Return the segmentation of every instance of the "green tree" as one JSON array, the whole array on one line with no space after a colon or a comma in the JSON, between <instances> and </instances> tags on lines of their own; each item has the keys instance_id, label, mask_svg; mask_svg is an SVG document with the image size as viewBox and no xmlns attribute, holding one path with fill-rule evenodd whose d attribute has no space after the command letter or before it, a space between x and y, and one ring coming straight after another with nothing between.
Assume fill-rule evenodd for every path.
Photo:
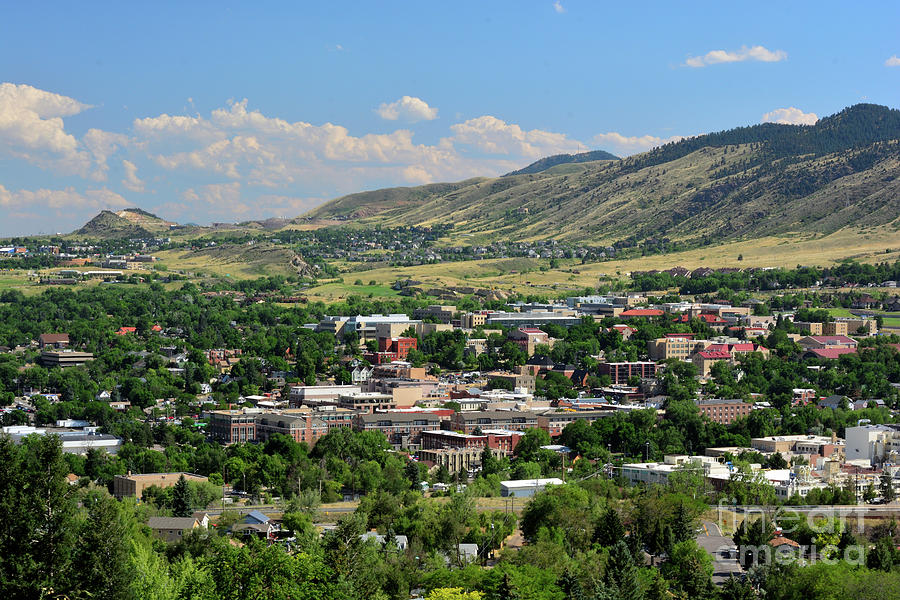
<instances>
[{"instance_id":1,"label":"green tree","mask_svg":"<svg viewBox=\"0 0 900 600\"><path fill-rule=\"evenodd\" d=\"M193 500L191 490L183 474L180 476L173 489L172 502L172 512L175 517L190 517L193 511Z\"/></svg>"},{"instance_id":2,"label":"green tree","mask_svg":"<svg viewBox=\"0 0 900 600\"><path fill-rule=\"evenodd\" d=\"M128 590L129 583L133 575L129 566L129 555L131 543L130 516L125 514L123 506L106 492L90 492L82 501L85 511L83 519L79 525L72 568L73 589L85 591L89 590L93 596L113 599L129 597Z\"/></svg>"},{"instance_id":3,"label":"green tree","mask_svg":"<svg viewBox=\"0 0 900 600\"><path fill-rule=\"evenodd\" d=\"M887 474L883 474L880 479L880 490L882 498L886 502L893 502L896 498L896 494L893 482L893 478Z\"/></svg>"},{"instance_id":4,"label":"green tree","mask_svg":"<svg viewBox=\"0 0 900 600\"><path fill-rule=\"evenodd\" d=\"M664 565L663 570L665 576L689 598L716 598L715 589L712 583L713 564L711 556L692 539L675 544L671 555Z\"/></svg>"},{"instance_id":5,"label":"green tree","mask_svg":"<svg viewBox=\"0 0 900 600\"><path fill-rule=\"evenodd\" d=\"M71 590L71 572L76 532L74 490L66 481L68 470L59 437L52 435L33 435L25 438L21 446L14 444L8 436L0 436L0 513L3 525L0 529L0 592L11 598L37 598L43 589L64 593Z\"/></svg>"}]
</instances>

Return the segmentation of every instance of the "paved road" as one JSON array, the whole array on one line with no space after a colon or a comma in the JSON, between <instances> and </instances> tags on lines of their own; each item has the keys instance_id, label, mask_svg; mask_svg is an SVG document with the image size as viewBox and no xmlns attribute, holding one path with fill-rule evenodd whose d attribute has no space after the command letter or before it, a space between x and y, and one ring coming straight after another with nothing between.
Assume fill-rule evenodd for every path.
<instances>
[{"instance_id":1,"label":"paved road","mask_svg":"<svg viewBox=\"0 0 900 600\"><path fill-rule=\"evenodd\" d=\"M698 532L697 542L702 547L712 556L714 563L713 583L721 584L732 575L738 577L743 571L737 560L737 553L735 545L732 539L723 535L718 525L709 521L702 521L702 531ZM728 556L722 551L728 549Z\"/></svg>"}]
</instances>

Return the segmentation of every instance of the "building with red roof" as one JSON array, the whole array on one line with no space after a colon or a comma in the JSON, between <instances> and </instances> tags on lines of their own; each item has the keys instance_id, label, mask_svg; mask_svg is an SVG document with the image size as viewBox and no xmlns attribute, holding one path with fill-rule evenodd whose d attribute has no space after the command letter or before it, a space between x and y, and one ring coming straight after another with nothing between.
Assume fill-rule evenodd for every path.
<instances>
[{"instance_id":1,"label":"building with red roof","mask_svg":"<svg viewBox=\"0 0 900 600\"><path fill-rule=\"evenodd\" d=\"M803 358L816 358L832 360L836 360L841 356L847 354L855 354L858 350L855 348L814 348L808 350L803 354Z\"/></svg>"},{"instance_id":2,"label":"building with red roof","mask_svg":"<svg viewBox=\"0 0 900 600\"><path fill-rule=\"evenodd\" d=\"M858 344L856 340L844 335L837 335L833 336L807 336L800 339L797 343L803 348L807 350L815 349L834 348L857 348Z\"/></svg>"}]
</instances>

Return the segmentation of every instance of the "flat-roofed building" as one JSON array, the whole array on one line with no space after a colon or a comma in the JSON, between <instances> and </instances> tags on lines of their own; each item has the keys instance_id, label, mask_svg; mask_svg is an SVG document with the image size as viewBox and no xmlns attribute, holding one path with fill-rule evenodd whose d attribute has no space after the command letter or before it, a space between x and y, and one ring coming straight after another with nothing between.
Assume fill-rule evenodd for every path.
<instances>
[{"instance_id":1,"label":"flat-roofed building","mask_svg":"<svg viewBox=\"0 0 900 600\"><path fill-rule=\"evenodd\" d=\"M443 466L452 474L473 472L481 467L481 449L452 448L443 448L441 449L423 449L418 452L418 456L420 461L431 463L437 466Z\"/></svg>"},{"instance_id":2,"label":"flat-roofed building","mask_svg":"<svg viewBox=\"0 0 900 600\"><path fill-rule=\"evenodd\" d=\"M534 354L535 346L540 344L549 346L550 342L549 334L537 328L520 328L510 332L507 338L516 344L525 352L526 356L530 356Z\"/></svg>"},{"instance_id":3,"label":"flat-roofed building","mask_svg":"<svg viewBox=\"0 0 900 600\"><path fill-rule=\"evenodd\" d=\"M329 405L335 406L340 396L356 393L360 393L363 389L358 385L323 385L321 386L295 386L291 387L289 395L289 403L290 407Z\"/></svg>"},{"instance_id":4,"label":"flat-roofed building","mask_svg":"<svg viewBox=\"0 0 900 600\"><path fill-rule=\"evenodd\" d=\"M438 429L441 425L441 417L435 414L424 412L380 412L372 414L361 414L354 417L355 428L361 431L380 431L385 435L392 445L407 448L419 445L421 436L424 431L431 429Z\"/></svg>"},{"instance_id":5,"label":"flat-roofed building","mask_svg":"<svg viewBox=\"0 0 900 600\"><path fill-rule=\"evenodd\" d=\"M329 432L334 429L343 428L352 428L354 425L355 412L349 409L339 408L335 406L324 406L320 407L302 407L285 409L282 413L291 416L304 416L309 415L323 421L328 427Z\"/></svg>"},{"instance_id":6,"label":"flat-roofed building","mask_svg":"<svg viewBox=\"0 0 900 600\"><path fill-rule=\"evenodd\" d=\"M126 475L116 475L113 482L113 494L118 500L127 497L134 497L141 498L145 490L153 485L162 488L174 487L182 475L187 481L204 482L208 481L207 477L184 472L137 474L130 473Z\"/></svg>"},{"instance_id":7,"label":"flat-roofed building","mask_svg":"<svg viewBox=\"0 0 900 600\"><path fill-rule=\"evenodd\" d=\"M704 340L695 340L692 334L673 334L662 338L648 341L648 352L651 360L656 361L661 361L674 358L685 361L688 361L697 352L704 350L711 342Z\"/></svg>"},{"instance_id":8,"label":"flat-roofed building","mask_svg":"<svg viewBox=\"0 0 900 600\"><path fill-rule=\"evenodd\" d=\"M442 323L450 324L458 310L455 306L443 305L430 305L426 307L415 309L413 315L415 319L425 319L429 318L434 319Z\"/></svg>"},{"instance_id":9,"label":"flat-roofed building","mask_svg":"<svg viewBox=\"0 0 900 600\"><path fill-rule=\"evenodd\" d=\"M89 352L82 352L67 350L59 351L42 351L40 357L41 362L46 368L77 366L83 365L94 358L93 354Z\"/></svg>"},{"instance_id":10,"label":"flat-roofed building","mask_svg":"<svg viewBox=\"0 0 900 600\"><path fill-rule=\"evenodd\" d=\"M529 372L523 373L511 373L495 371L486 373L482 376L490 383L493 380L498 380L512 385L513 389L524 389L528 392L533 393L536 388L536 383L535 376Z\"/></svg>"},{"instance_id":11,"label":"flat-roofed building","mask_svg":"<svg viewBox=\"0 0 900 600\"><path fill-rule=\"evenodd\" d=\"M782 454L817 455L828 458L837 452L842 453L845 447L844 441L836 436L796 435L786 435L782 436L771 436L751 439L751 448L764 453L771 453L778 452ZM854 459L860 457L847 455L847 460ZM847 428L848 433L852 428Z\"/></svg>"},{"instance_id":12,"label":"flat-roofed building","mask_svg":"<svg viewBox=\"0 0 900 600\"><path fill-rule=\"evenodd\" d=\"M208 432L212 438L226 444L248 442L256 439L256 414L246 412L242 410L218 410L209 412L209 419Z\"/></svg>"},{"instance_id":13,"label":"flat-roofed building","mask_svg":"<svg viewBox=\"0 0 900 600\"><path fill-rule=\"evenodd\" d=\"M753 405L738 399L706 399L696 402L701 413L705 415L714 422L727 425L739 418L748 416Z\"/></svg>"},{"instance_id":14,"label":"flat-roofed building","mask_svg":"<svg viewBox=\"0 0 900 600\"><path fill-rule=\"evenodd\" d=\"M539 415L537 421L540 428L545 430L551 436L556 436L562 433L563 429L568 425L573 422L581 420L589 422L589 423L599 419L614 415L616 410L580 410L570 411L550 412Z\"/></svg>"},{"instance_id":15,"label":"flat-roofed building","mask_svg":"<svg viewBox=\"0 0 900 600\"><path fill-rule=\"evenodd\" d=\"M489 313L485 325L497 325L515 328L535 328L549 324L555 324L564 327L571 327L580 324L582 317L574 311L564 310L566 311L538 311L517 313L501 312Z\"/></svg>"},{"instance_id":16,"label":"flat-roofed building","mask_svg":"<svg viewBox=\"0 0 900 600\"><path fill-rule=\"evenodd\" d=\"M257 439L261 442L266 442L272 435L279 434L288 436L298 443L305 443L311 447L322 437L328 434L329 428L326 422L310 414L304 415L276 414L257 415L256 422Z\"/></svg>"},{"instance_id":17,"label":"flat-roofed building","mask_svg":"<svg viewBox=\"0 0 900 600\"><path fill-rule=\"evenodd\" d=\"M486 325L488 314L487 312L474 312L472 313L467 313L460 316L460 327L463 329L475 329Z\"/></svg>"},{"instance_id":18,"label":"flat-roofed building","mask_svg":"<svg viewBox=\"0 0 900 600\"><path fill-rule=\"evenodd\" d=\"M513 411L488 410L484 411L460 412L453 415L450 421L450 426L452 430L470 434L477 428L482 430L489 429L502 429L520 431L538 427L537 415L529 411Z\"/></svg>"},{"instance_id":19,"label":"flat-roofed building","mask_svg":"<svg viewBox=\"0 0 900 600\"><path fill-rule=\"evenodd\" d=\"M549 485L563 485L564 483L561 479L555 478L546 478L542 479L518 480L501 481L501 497L531 497L544 490Z\"/></svg>"},{"instance_id":20,"label":"flat-roofed building","mask_svg":"<svg viewBox=\"0 0 900 600\"><path fill-rule=\"evenodd\" d=\"M392 395L375 392L360 392L352 394L342 395L338 398L338 407L356 411L359 413L371 414L377 411L385 411L397 408L397 404Z\"/></svg>"},{"instance_id":21,"label":"flat-roofed building","mask_svg":"<svg viewBox=\"0 0 900 600\"><path fill-rule=\"evenodd\" d=\"M603 362L598 365L598 371L600 375L608 375L612 380L612 384L616 385L621 384L627 384L631 376L636 376L643 379L655 377L657 372L657 363L650 361L639 361L637 362Z\"/></svg>"},{"instance_id":22,"label":"flat-roofed building","mask_svg":"<svg viewBox=\"0 0 900 600\"><path fill-rule=\"evenodd\" d=\"M69 335L66 333L59 333L55 334L40 334L38 341L38 345L40 349L50 348L51 349L63 349L68 347L69 343Z\"/></svg>"},{"instance_id":23,"label":"flat-roofed building","mask_svg":"<svg viewBox=\"0 0 900 600\"><path fill-rule=\"evenodd\" d=\"M505 456L512 453L523 435L523 431L516 431L500 429L487 429L478 434L467 434L445 430L433 430L423 431L421 435L421 445L423 449L439 449L452 448L478 450L489 448L498 455Z\"/></svg>"}]
</instances>

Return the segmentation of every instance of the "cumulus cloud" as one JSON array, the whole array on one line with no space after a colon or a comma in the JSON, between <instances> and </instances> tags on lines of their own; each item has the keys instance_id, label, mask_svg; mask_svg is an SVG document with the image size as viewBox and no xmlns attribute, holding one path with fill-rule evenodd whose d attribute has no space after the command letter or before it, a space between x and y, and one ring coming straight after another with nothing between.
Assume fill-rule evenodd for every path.
<instances>
[{"instance_id":1,"label":"cumulus cloud","mask_svg":"<svg viewBox=\"0 0 900 600\"><path fill-rule=\"evenodd\" d=\"M565 12L565 8L562 5L560 0L555 0L553 4L553 7L556 12L561 14Z\"/></svg>"},{"instance_id":2,"label":"cumulus cloud","mask_svg":"<svg viewBox=\"0 0 900 600\"><path fill-rule=\"evenodd\" d=\"M394 102L390 103L382 103L375 112L383 119L388 120L403 120L409 122L417 122L425 120L433 120L437 118L438 114L438 109L430 106L420 98L408 96L404 96Z\"/></svg>"},{"instance_id":3,"label":"cumulus cloud","mask_svg":"<svg viewBox=\"0 0 900 600\"><path fill-rule=\"evenodd\" d=\"M451 126L454 135L449 140L455 143L466 144L488 154L512 155L530 158L537 158L555 154L581 152L587 151L587 147L579 141L568 138L565 134L555 133L536 129L527 131L515 124L510 124L493 116L485 115Z\"/></svg>"},{"instance_id":4,"label":"cumulus cloud","mask_svg":"<svg viewBox=\"0 0 900 600\"><path fill-rule=\"evenodd\" d=\"M698 57L690 57L684 62L685 66L697 68L715 64L750 61L769 62L779 62L787 58L787 53L782 50L770 50L762 46L757 45L751 47L743 46L738 50L734 51L720 50L714 50Z\"/></svg>"},{"instance_id":5,"label":"cumulus cloud","mask_svg":"<svg viewBox=\"0 0 900 600\"><path fill-rule=\"evenodd\" d=\"M636 136L626 136L617 132L609 132L595 135L591 141L593 145L619 156L626 156L637 153L646 151L670 142L676 142L686 138L682 136L675 136L664 138L650 135Z\"/></svg>"},{"instance_id":6,"label":"cumulus cloud","mask_svg":"<svg viewBox=\"0 0 900 600\"><path fill-rule=\"evenodd\" d=\"M145 183L137 175L137 166L129 160L123 160L122 164L125 171L125 176L121 183L127 189L134 192L143 192L145 189Z\"/></svg>"},{"instance_id":7,"label":"cumulus cloud","mask_svg":"<svg viewBox=\"0 0 900 600\"><path fill-rule=\"evenodd\" d=\"M10 83L0 83L0 153L23 159L42 168L52 168L66 174L87 175L91 167L90 155L81 148L77 139L65 131L63 117L75 115L91 107L72 98L38 89L28 85L18 85Z\"/></svg>"},{"instance_id":8,"label":"cumulus cloud","mask_svg":"<svg viewBox=\"0 0 900 600\"><path fill-rule=\"evenodd\" d=\"M69 211L75 209L93 209L97 210L126 207L128 203L122 196L106 188L88 190L82 193L71 187L63 189L47 189L10 191L0 184L0 206L7 208L39 208L61 211Z\"/></svg>"},{"instance_id":9,"label":"cumulus cloud","mask_svg":"<svg viewBox=\"0 0 900 600\"><path fill-rule=\"evenodd\" d=\"M795 125L814 125L818 120L818 116L814 113L805 113L801 110L795 107L789 107L776 109L763 115L761 121L763 123L773 123Z\"/></svg>"},{"instance_id":10,"label":"cumulus cloud","mask_svg":"<svg viewBox=\"0 0 900 600\"><path fill-rule=\"evenodd\" d=\"M900 67L900 59L897 55L893 55L884 62L885 66L890 67Z\"/></svg>"}]
</instances>

